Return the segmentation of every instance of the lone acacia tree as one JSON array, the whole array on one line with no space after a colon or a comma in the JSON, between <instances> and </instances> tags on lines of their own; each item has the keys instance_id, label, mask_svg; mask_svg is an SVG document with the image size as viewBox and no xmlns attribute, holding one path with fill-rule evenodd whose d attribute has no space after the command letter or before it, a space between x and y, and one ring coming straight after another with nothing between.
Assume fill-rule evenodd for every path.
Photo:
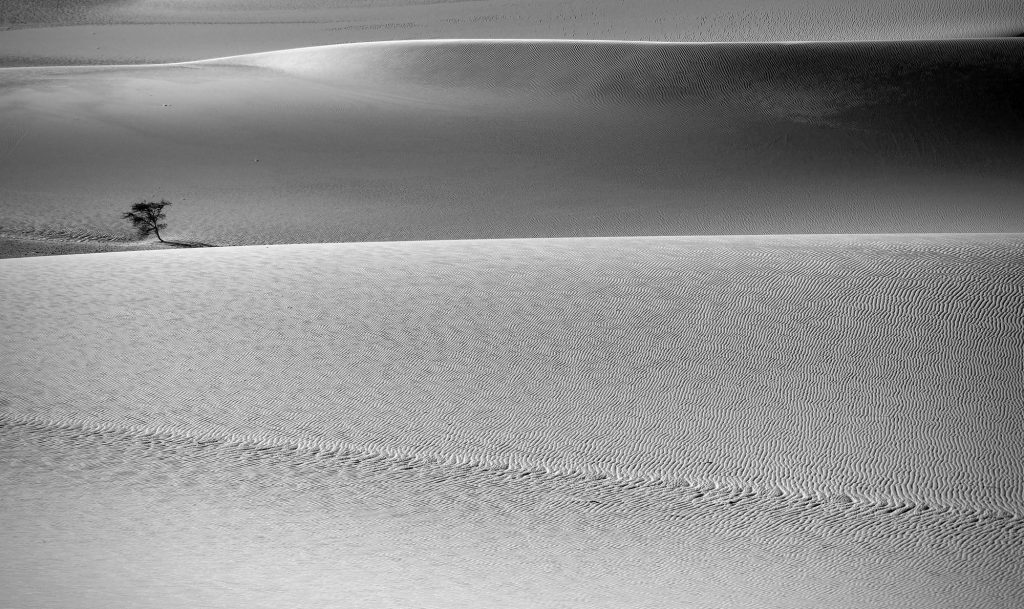
<instances>
[{"instance_id":1,"label":"lone acacia tree","mask_svg":"<svg viewBox=\"0 0 1024 609\"><path fill-rule=\"evenodd\" d=\"M132 205L131 210L123 214L123 218L131 222L142 238L154 232L159 242L165 242L160 235L160 230L168 226L161 222L165 217L163 209L172 203L163 199L159 202L143 200Z\"/></svg>"}]
</instances>

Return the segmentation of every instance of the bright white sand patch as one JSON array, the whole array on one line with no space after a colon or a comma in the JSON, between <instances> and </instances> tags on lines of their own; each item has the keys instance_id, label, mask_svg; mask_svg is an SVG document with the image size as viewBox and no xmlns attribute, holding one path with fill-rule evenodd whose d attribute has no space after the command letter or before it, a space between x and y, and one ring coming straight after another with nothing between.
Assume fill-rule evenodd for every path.
<instances>
[{"instance_id":1,"label":"bright white sand patch","mask_svg":"<svg viewBox=\"0 0 1024 609\"><path fill-rule=\"evenodd\" d=\"M5 523L3 587L11 604L30 607L78 597L84 606L301 605L342 597L353 606L724 607L1013 607L1020 598L1024 552L1024 408L1024 241L1013 235L539 240L281 246L0 260L5 340L0 349L3 399L0 513ZM43 585L39 574L57 571L68 577Z\"/></svg>"},{"instance_id":2,"label":"bright white sand patch","mask_svg":"<svg viewBox=\"0 0 1024 609\"><path fill-rule=\"evenodd\" d=\"M137 197L170 198L169 237L226 244L520 237L716 234L1024 231L1024 208L1020 206L1024 93L1022 41L780 45L762 44L699 45L537 41L442 41L331 46L160 67L0 69L0 231L78 238L128 237L121 213Z\"/></svg>"}]
</instances>

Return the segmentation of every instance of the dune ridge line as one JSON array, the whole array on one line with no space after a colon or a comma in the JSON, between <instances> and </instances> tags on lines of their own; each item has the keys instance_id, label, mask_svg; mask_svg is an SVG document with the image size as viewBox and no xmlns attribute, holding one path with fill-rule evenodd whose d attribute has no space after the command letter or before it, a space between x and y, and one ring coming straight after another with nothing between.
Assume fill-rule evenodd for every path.
<instances>
[{"instance_id":1,"label":"dune ridge line","mask_svg":"<svg viewBox=\"0 0 1024 609\"><path fill-rule=\"evenodd\" d=\"M817 45L833 47L882 44L889 45L952 44L1007 41L1017 43L1014 37L974 37L949 39L942 38L897 40L885 39L839 40L705 41L672 41L552 38L432 38L352 42L294 47L272 50L212 57L185 61L146 63L80 64L25 66L0 66L0 73L19 70L50 70L118 68L184 67L244 58L268 57L280 54L306 51L351 48L380 48L412 46L505 44L510 45L616 46L697 47L729 46L813 46Z\"/></svg>"},{"instance_id":2,"label":"dune ridge line","mask_svg":"<svg viewBox=\"0 0 1024 609\"><path fill-rule=\"evenodd\" d=\"M1024 79L1019 69L1024 46L1012 40L803 45L479 40L340 44L169 65L0 71L0 110L11 118L0 126L0 143L7 142L0 174L7 200L0 222L2 232L130 238L121 216L125 193L175 200L168 237L221 245L450 239L719 234L991 233L1024 231L1024 216L1015 182L1022 159ZM49 161L54 149L63 150L61 165Z\"/></svg>"}]
</instances>

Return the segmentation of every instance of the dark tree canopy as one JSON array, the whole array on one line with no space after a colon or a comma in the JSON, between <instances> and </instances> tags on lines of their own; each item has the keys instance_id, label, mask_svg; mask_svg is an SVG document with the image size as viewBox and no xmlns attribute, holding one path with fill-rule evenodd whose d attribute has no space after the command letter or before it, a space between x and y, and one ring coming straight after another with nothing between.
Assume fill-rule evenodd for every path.
<instances>
[{"instance_id":1,"label":"dark tree canopy","mask_svg":"<svg viewBox=\"0 0 1024 609\"><path fill-rule=\"evenodd\" d=\"M130 221L141 237L154 233L159 241L164 242L159 231L166 228L166 224L161 222L165 217L163 209L172 204L164 199L159 202L144 200L133 204L130 211L124 213L122 217Z\"/></svg>"}]
</instances>

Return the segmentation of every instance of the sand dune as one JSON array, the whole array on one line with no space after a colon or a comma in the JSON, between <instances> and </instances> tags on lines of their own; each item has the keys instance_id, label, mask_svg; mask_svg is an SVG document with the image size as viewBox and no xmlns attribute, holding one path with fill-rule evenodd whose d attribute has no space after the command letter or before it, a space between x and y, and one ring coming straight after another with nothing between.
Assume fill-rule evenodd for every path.
<instances>
[{"instance_id":1,"label":"sand dune","mask_svg":"<svg viewBox=\"0 0 1024 609\"><path fill-rule=\"evenodd\" d=\"M1024 598L1024 209L1024 9L1019 1L603 0L8 0L0 5L0 132L0 258L102 251L106 254L0 259L0 608L348 607L357 608L1018 608ZM169 199L167 244L135 239L120 214L139 198Z\"/></svg>"},{"instance_id":2,"label":"sand dune","mask_svg":"<svg viewBox=\"0 0 1024 609\"><path fill-rule=\"evenodd\" d=\"M4 562L25 606L40 606L91 579L90 607L109 602L138 606L223 605L225 585L233 601L262 606L343 596L354 606L680 606L743 606L1012 607L1020 599L1024 550L1024 456L1021 452L1024 336L1023 241L1016 235L921 235L578 239L275 246L4 260L0 265L7 339L0 350L4 404L0 422L7 529ZM138 595L117 582L128 576L141 587L175 585L191 590L188 600ZM58 569L70 577L54 586L32 585L33 578ZM217 572L219 589L203 582L209 568Z\"/></svg>"},{"instance_id":3,"label":"sand dune","mask_svg":"<svg viewBox=\"0 0 1024 609\"><path fill-rule=\"evenodd\" d=\"M1020 40L959 42L705 45L536 41L443 41L347 45L295 50L168 66L0 70L0 143L0 230L9 234L90 239L125 239L128 233L118 214L136 197L166 197L172 200L170 236L222 244L485 238L644 235L913 232L999 232L1024 230L1024 209L1020 204L1024 92L1020 66L1024 50Z\"/></svg>"},{"instance_id":4,"label":"sand dune","mask_svg":"<svg viewBox=\"0 0 1024 609\"><path fill-rule=\"evenodd\" d=\"M868 501L935 503L966 509L1020 510L1024 472L1017 461L1022 340L1019 236L822 237L530 240L291 246L9 260L0 269L6 286L5 327L12 328L3 358L10 411L48 420L138 425L293 441L344 442L493 460L521 457L526 464L638 475L691 476L798 493L845 494ZM102 351L78 352L78 346L101 345ZM815 459L829 451L832 463Z\"/></svg>"},{"instance_id":5,"label":"sand dune","mask_svg":"<svg viewBox=\"0 0 1024 609\"><path fill-rule=\"evenodd\" d=\"M1014 35L1024 31L1024 10L1016 0L900 0L775 0L766 3L747 0L686 1L660 0L625 2L618 0L482 0L471 2L425 2L421 0L364 1L350 0L192 0L7 0L0 8L0 23L13 28L0 35L0 65L155 62L180 61L315 45L384 40L456 38L546 38L685 41L873 40L904 40L970 38Z\"/></svg>"}]
</instances>

